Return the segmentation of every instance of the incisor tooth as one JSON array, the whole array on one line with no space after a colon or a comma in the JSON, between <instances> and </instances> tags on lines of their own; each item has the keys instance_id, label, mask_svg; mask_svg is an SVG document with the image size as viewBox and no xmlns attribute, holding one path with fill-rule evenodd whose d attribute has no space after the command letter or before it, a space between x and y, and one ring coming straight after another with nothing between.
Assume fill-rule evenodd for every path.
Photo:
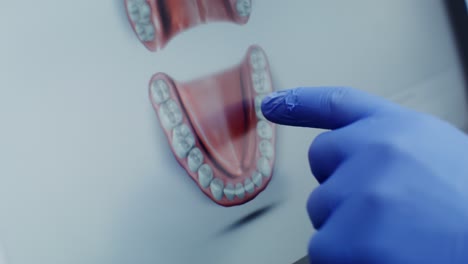
<instances>
[{"instance_id":1,"label":"incisor tooth","mask_svg":"<svg viewBox=\"0 0 468 264\"><path fill-rule=\"evenodd\" d=\"M235 190L235 194L238 198L243 199L245 196L245 191L244 187L242 183L237 183L236 186Z\"/></svg>"},{"instance_id":2,"label":"incisor tooth","mask_svg":"<svg viewBox=\"0 0 468 264\"><path fill-rule=\"evenodd\" d=\"M258 172L254 172L252 176L253 183L259 188L260 186L261 188L262 182L262 174L261 174Z\"/></svg>"},{"instance_id":3,"label":"incisor tooth","mask_svg":"<svg viewBox=\"0 0 468 264\"><path fill-rule=\"evenodd\" d=\"M232 200L233 200L235 195L235 191L234 186L230 183L228 183L224 189L224 194L227 198L227 199L231 201Z\"/></svg>"},{"instance_id":4,"label":"incisor tooth","mask_svg":"<svg viewBox=\"0 0 468 264\"><path fill-rule=\"evenodd\" d=\"M244 182L246 192L250 193L250 194L254 192L254 184L250 178L246 178Z\"/></svg>"}]
</instances>

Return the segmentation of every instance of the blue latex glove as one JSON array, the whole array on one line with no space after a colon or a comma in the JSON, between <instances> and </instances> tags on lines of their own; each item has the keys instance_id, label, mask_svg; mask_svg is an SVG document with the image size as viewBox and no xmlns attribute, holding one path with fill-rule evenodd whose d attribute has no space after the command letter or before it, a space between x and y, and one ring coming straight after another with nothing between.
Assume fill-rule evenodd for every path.
<instances>
[{"instance_id":1,"label":"blue latex glove","mask_svg":"<svg viewBox=\"0 0 468 264\"><path fill-rule=\"evenodd\" d=\"M310 147L309 159L312 172L321 184L310 196L307 207L313 225L318 230L311 240L309 246L309 257L312 264L357 263L416 263L420 264L435 263L468 263L468 137L448 124L433 117L406 109L383 99L353 89L341 88L299 88L274 93L263 100L262 109L265 117L273 122L286 125L332 129L319 135Z\"/></svg>"}]
</instances>

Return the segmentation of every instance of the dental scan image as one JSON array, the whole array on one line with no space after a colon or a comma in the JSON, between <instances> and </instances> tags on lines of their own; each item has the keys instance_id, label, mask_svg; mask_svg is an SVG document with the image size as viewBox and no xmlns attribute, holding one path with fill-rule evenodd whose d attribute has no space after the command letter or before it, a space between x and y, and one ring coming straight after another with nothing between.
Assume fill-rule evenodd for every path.
<instances>
[{"instance_id":1,"label":"dental scan image","mask_svg":"<svg viewBox=\"0 0 468 264\"><path fill-rule=\"evenodd\" d=\"M228 21L232 23L236 23L241 25L247 23L251 12L252 0L201 0L197 1L191 0L158 0L154 1L138 0L125 0L126 8L128 17L133 29L140 40L150 51L154 51L165 46L174 35L197 25L212 22Z\"/></svg>"},{"instance_id":2,"label":"dental scan image","mask_svg":"<svg viewBox=\"0 0 468 264\"><path fill-rule=\"evenodd\" d=\"M0 10L0 32L4 33L0 46L0 186L0 264L128 264L181 263L228 264L247 263L292 264L306 256L309 239L315 232L306 210L308 196L319 184L311 174L308 157L310 143L325 130L280 126L267 120L261 110L262 100L273 92L295 87L337 85L357 87L409 107L436 115L460 127L466 124L467 117L462 75L449 23L441 1L428 1L423 6L419 1L241 0L90 0L73 1L53 0L27 1L4 1ZM439 87L453 87L455 93L447 93Z\"/></svg>"},{"instance_id":3,"label":"dental scan image","mask_svg":"<svg viewBox=\"0 0 468 264\"><path fill-rule=\"evenodd\" d=\"M272 92L272 84L266 56L260 47L252 46L246 56L243 63L229 70L182 84L178 84L165 74L157 73L150 82L150 97L169 142L178 161L205 194L216 203L225 206L239 205L249 201L265 189L272 176L274 162L275 126L265 119L259 106L266 94Z\"/></svg>"}]
</instances>

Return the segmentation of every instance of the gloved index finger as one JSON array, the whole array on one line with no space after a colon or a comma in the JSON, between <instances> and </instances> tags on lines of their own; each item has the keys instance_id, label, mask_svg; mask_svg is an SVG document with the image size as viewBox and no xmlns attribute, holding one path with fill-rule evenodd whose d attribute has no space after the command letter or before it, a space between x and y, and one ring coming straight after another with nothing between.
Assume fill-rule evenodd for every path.
<instances>
[{"instance_id":1,"label":"gloved index finger","mask_svg":"<svg viewBox=\"0 0 468 264\"><path fill-rule=\"evenodd\" d=\"M310 127L326 129L335 129L343 127L369 116L379 110L393 106L389 101L355 89L339 87L309 87L307 88L299 88L275 92L266 97L262 103L262 112L267 119L275 123L293 126Z\"/></svg>"}]
</instances>

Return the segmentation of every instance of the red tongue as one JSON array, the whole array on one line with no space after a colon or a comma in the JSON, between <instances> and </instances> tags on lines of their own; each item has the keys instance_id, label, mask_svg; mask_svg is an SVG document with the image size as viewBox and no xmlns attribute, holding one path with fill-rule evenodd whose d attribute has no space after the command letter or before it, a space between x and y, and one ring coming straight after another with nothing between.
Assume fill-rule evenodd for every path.
<instances>
[{"instance_id":1,"label":"red tongue","mask_svg":"<svg viewBox=\"0 0 468 264\"><path fill-rule=\"evenodd\" d=\"M247 152L256 150L248 147L247 142L253 142L245 137L256 136L252 133L247 133L249 124L246 120L246 113L251 112L246 109L253 107L251 98L245 99L239 68L235 68L219 75L215 78L208 78L194 81L189 84L183 84L179 91L182 102L198 137L203 143L208 153L218 164L221 170L225 171L230 175L234 177L243 176L244 172L243 159Z\"/></svg>"}]
</instances>

